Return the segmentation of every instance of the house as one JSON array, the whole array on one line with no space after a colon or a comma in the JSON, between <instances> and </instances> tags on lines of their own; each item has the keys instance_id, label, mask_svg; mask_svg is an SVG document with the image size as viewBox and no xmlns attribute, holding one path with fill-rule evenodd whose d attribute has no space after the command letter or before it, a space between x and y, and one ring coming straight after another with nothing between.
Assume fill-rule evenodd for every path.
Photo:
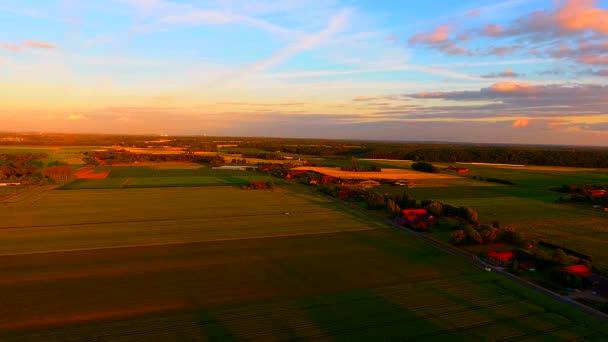
<instances>
[{"instance_id":1,"label":"house","mask_svg":"<svg viewBox=\"0 0 608 342\"><path fill-rule=\"evenodd\" d=\"M511 251L503 252L489 251L488 254L488 258L490 263L494 265L499 266L505 267L509 265L514 260L515 256L515 254Z\"/></svg>"},{"instance_id":2,"label":"house","mask_svg":"<svg viewBox=\"0 0 608 342\"><path fill-rule=\"evenodd\" d=\"M589 190L590 193L592 197L601 197L606 196L607 193L606 190Z\"/></svg>"},{"instance_id":3,"label":"house","mask_svg":"<svg viewBox=\"0 0 608 342\"><path fill-rule=\"evenodd\" d=\"M584 278L585 277L591 276L593 274L590 270L586 265L570 265L572 266L567 266L563 269L567 271L567 272Z\"/></svg>"},{"instance_id":4,"label":"house","mask_svg":"<svg viewBox=\"0 0 608 342\"><path fill-rule=\"evenodd\" d=\"M398 219L398 223L402 225L409 226L415 229L420 230L427 230L428 226L434 224L435 220L433 216L428 213L426 209L403 209L402 212L403 216Z\"/></svg>"}]
</instances>

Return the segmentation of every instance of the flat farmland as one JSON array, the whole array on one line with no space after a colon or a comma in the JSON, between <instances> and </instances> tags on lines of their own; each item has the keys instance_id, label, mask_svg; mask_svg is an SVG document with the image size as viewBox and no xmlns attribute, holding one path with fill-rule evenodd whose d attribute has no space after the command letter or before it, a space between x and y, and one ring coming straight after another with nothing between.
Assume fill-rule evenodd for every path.
<instances>
[{"instance_id":1,"label":"flat farmland","mask_svg":"<svg viewBox=\"0 0 608 342\"><path fill-rule=\"evenodd\" d=\"M423 179L453 179L457 177L441 174L427 173L403 169L382 169L381 172L360 172L342 171L338 168L332 167L316 167L303 166L294 168L292 170L301 170L312 171L335 177L354 179L389 179L393 180L410 179L414 180Z\"/></svg>"},{"instance_id":2,"label":"flat farmland","mask_svg":"<svg viewBox=\"0 0 608 342\"><path fill-rule=\"evenodd\" d=\"M4 218L0 224L0 238L4 242L0 247L0 254L13 254L131 246L253 238L277 236L324 233L342 231L371 229L369 224L339 210L332 203L314 200L305 196L295 196L283 190L253 190L247 191L229 187L198 189L180 188L53 191L46 192L31 205L18 204L0 208L0 213Z\"/></svg>"},{"instance_id":3,"label":"flat farmland","mask_svg":"<svg viewBox=\"0 0 608 342\"><path fill-rule=\"evenodd\" d=\"M606 338L607 325L476 267L397 231L359 217L326 199L289 186L277 189L245 191L230 187L81 190L43 192L32 200L15 201L1 206L0 291L3 295L0 310L0 341L37 341L90 339L132 341L169 340L372 340L379 335L387 339L428 340L549 339L558 340Z\"/></svg>"}]
</instances>

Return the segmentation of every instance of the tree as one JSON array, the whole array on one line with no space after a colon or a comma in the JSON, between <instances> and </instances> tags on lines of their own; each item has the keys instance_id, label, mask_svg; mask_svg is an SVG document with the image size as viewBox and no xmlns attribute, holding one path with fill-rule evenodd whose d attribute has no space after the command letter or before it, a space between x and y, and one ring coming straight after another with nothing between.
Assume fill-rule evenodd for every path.
<instances>
[{"instance_id":1,"label":"tree","mask_svg":"<svg viewBox=\"0 0 608 342\"><path fill-rule=\"evenodd\" d=\"M498 233L498 229L491 227L487 227L481 231L481 235L484 243L492 243L496 241Z\"/></svg>"},{"instance_id":2,"label":"tree","mask_svg":"<svg viewBox=\"0 0 608 342\"><path fill-rule=\"evenodd\" d=\"M466 234L467 238L467 242L472 243L481 244L483 243L483 239L481 235L474 227L470 225L466 225L464 230Z\"/></svg>"},{"instance_id":3,"label":"tree","mask_svg":"<svg viewBox=\"0 0 608 342\"><path fill-rule=\"evenodd\" d=\"M426 207L427 211L432 215L436 217L441 217L443 213L443 206L441 202L435 201L431 201Z\"/></svg>"},{"instance_id":4,"label":"tree","mask_svg":"<svg viewBox=\"0 0 608 342\"><path fill-rule=\"evenodd\" d=\"M466 216L465 218L472 224L475 225L479 224L479 222L478 213L474 210L470 208L466 208L465 212Z\"/></svg>"},{"instance_id":5,"label":"tree","mask_svg":"<svg viewBox=\"0 0 608 342\"><path fill-rule=\"evenodd\" d=\"M467 236L467 235L464 230L460 229L458 230L456 230L451 233L451 238L453 242L457 245L463 244L465 240Z\"/></svg>"}]
</instances>

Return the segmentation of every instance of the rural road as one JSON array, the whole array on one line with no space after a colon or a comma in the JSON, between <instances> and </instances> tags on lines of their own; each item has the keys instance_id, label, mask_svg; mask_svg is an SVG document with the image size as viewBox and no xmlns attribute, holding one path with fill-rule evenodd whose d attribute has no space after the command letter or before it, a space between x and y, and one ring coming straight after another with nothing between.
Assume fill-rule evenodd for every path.
<instances>
[{"instance_id":1,"label":"rural road","mask_svg":"<svg viewBox=\"0 0 608 342\"><path fill-rule=\"evenodd\" d=\"M397 224L391 220L377 215L354 205L336 198L321 194L325 197L333 201L349 208L363 215L393 227L417 239L442 250L454 256L459 257L476 266L481 268L490 267L495 273L505 277L526 287L589 315L605 322L608 322L608 315L579 303L569 297L561 295L512 274L500 268L495 267L486 263L478 258L469 254L436 241L424 235Z\"/></svg>"}]
</instances>

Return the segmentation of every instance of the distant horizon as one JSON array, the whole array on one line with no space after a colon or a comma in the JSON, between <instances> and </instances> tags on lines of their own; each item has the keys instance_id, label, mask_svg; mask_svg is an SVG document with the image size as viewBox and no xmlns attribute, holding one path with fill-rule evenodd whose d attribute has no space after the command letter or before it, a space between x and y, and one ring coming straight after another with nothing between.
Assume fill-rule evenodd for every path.
<instances>
[{"instance_id":1,"label":"distant horizon","mask_svg":"<svg viewBox=\"0 0 608 342\"><path fill-rule=\"evenodd\" d=\"M608 141L608 0L506 0L482 2L476 0L407 2L354 0L307 1L122 0L92 1L66 1L4 0L0 6L0 117L2 129L12 131L48 131L117 133L153 133L183 135L206 133L210 135L315 137L428 141L471 141L475 143L597 145Z\"/></svg>"},{"instance_id":2,"label":"distant horizon","mask_svg":"<svg viewBox=\"0 0 608 342\"><path fill-rule=\"evenodd\" d=\"M28 132L4 132L0 131L0 139L5 135L79 135L102 136L118 136L141 137L150 137L167 138L167 139L183 137L192 138L190 137L211 138L247 139L308 140L330 141L341 142L356 142L389 143L411 144L464 145L499 146L500 147L536 147L559 148L567 148L571 147L597 149L608 149L608 145L584 145L562 144L524 143L507 143L485 142L434 140L404 140L382 139L339 138L309 137L270 136L242 136L220 135L182 134L169 135L153 133L144 133L140 134L128 133L106 133L84 132L71 133L61 132L36 132L32 131ZM5 145L2 140L0 140L0 145ZM18 145L16 144L7 144L10 145Z\"/></svg>"}]
</instances>

